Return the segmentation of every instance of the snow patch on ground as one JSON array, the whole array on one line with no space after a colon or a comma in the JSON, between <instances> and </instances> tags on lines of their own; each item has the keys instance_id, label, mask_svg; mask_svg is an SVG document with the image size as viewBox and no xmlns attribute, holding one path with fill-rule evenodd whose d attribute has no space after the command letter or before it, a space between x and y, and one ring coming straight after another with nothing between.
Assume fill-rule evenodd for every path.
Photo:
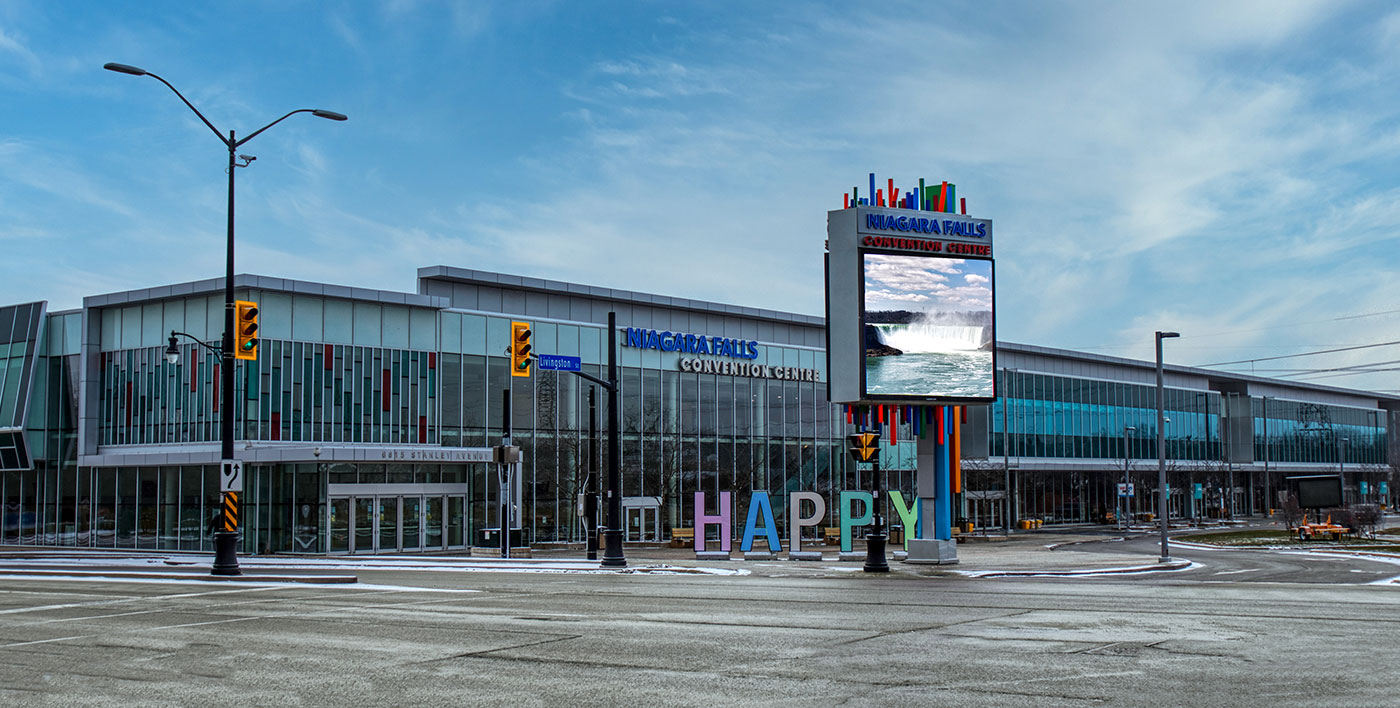
<instances>
[{"instance_id":1,"label":"snow patch on ground","mask_svg":"<svg viewBox=\"0 0 1400 708\"><path fill-rule=\"evenodd\" d=\"M1047 571L1025 570L984 570L980 571L956 570L952 572L971 578L1026 577L1094 577L1180 571L1203 568L1205 565L1192 561L1185 561L1176 563L1089 569L1071 569Z\"/></svg>"},{"instance_id":2,"label":"snow patch on ground","mask_svg":"<svg viewBox=\"0 0 1400 708\"><path fill-rule=\"evenodd\" d=\"M675 566L662 564L637 565L622 569L601 568L598 561L577 560L531 559L448 558L358 556L350 559L340 557L310 558L245 557L239 561L239 568L246 574L300 570L330 571L399 570L434 572L496 572L519 573L586 574L644 573L649 574L691 574L725 576L749 575L749 570L706 567ZM173 573L207 567L212 559L206 555L180 554L141 556L126 556L101 553L50 558L33 557L0 559L0 570L8 569L17 571L51 567L57 569L91 566L93 572L99 568L123 572L142 571Z\"/></svg>"},{"instance_id":3,"label":"snow patch on ground","mask_svg":"<svg viewBox=\"0 0 1400 708\"><path fill-rule=\"evenodd\" d=\"M1313 550L1315 551L1283 551L1290 555L1301 555L1317 557L1326 557L1332 559L1351 558L1392 565L1400 566L1400 555L1372 552ZM1400 575L1366 583L1370 585L1400 586Z\"/></svg>"}]
</instances>

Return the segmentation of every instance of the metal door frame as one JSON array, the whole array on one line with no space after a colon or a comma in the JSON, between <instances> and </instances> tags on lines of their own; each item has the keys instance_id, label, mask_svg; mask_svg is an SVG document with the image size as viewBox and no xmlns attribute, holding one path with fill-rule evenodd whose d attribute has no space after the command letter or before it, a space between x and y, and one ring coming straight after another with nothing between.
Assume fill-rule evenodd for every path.
<instances>
[{"instance_id":1,"label":"metal door frame","mask_svg":"<svg viewBox=\"0 0 1400 708\"><path fill-rule=\"evenodd\" d=\"M354 496L340 495L327 497L325 522L327 535L326 540L327 555L352 555L354 551L354 537L355 533L354 516ZM333 533L331 513L335 502L341 499L345 500L347 508L346 519L346 529L347 537L344 551L332 551Z\"/></svg>"},{"instance_id":2,"label":"metal door frame","mask_svg":"<svg viewBox=\"0 0 1400 708\"><path fill-rule=\"evenodd\" d=\"M411 494L407 495L398 495L398 552L420 552L425 550L423 543L425 535L425 530L423 522L423 514L426 497L432 495L420 494L416 495ZM417 516L418 540L417 545L412 549L406 549L404 541L405 531L405 519L404 512L407 498L418 498L418 512Z\"/></svg>"}]
</instances>

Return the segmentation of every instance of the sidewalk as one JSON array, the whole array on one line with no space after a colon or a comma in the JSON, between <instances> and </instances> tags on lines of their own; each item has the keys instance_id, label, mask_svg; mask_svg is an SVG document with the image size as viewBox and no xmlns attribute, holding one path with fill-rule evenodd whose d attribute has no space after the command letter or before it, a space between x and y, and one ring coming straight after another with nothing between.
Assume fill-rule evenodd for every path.
<instances>
[{"instance_id":1,"label":"sidewalk","mask_svg":"<svg viewBox=\"0 0 1400 708\"><path fill-rule=\"evenodd\" d=\"M895 552L904 550L900 543L886 550L891 572L916 576L1001 577L1024 575L1072 576L1182 569L1190 563L1159 564L1155 554L1112 551L1114 535L1102 527L1017 532L1009 536L969 539L957 544L958 563L949 565L914 565L900 562ZM300 556L294 555L240 556L244 577L224 579L248 582L355 582L354 572L374 570L428 570L470 572L603 573L596 561L587 561L582 547L533 547L529 558L503 558L459 553L393 554L374 556ZM18 547L0 547L0 577L22 575L189 579L206 578L213 555L179 552ZM786 550L770 558L746 560L735 543L729 558L697 558L693 548L645 545L623 547L629 572L690 572L715 575L798 573L820 575L858 571L864 564L864 544L856 543L852 560L841 561L838 546L805 545L802 550L821 552L822 561L788 561ZM1081 544L1095 543L1095 551L1078 550ZM756 551L767 544L755 543Z\"/></svg>"}]
</instances>

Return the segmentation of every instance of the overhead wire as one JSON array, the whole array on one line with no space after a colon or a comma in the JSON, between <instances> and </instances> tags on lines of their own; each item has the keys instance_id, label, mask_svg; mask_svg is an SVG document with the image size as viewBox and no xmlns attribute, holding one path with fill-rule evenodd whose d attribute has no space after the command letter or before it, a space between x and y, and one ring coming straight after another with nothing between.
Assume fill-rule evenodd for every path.
<instances>
[{"instance_id":1,"label":"overhead wire","mask_svg":"<svg viewBox=\"0 0 1400 708\"><path fill-rule=\"evenodd\" d=\"M1388 310L1335 317L1326 319L1297 322L1287 324L1256 328L1228 330L1196 334L1183 334L1181 339L1186 340L1227 335L1285 329L1314 324L1319 324L1395 314L1400 314L1400 309ZM1081 350L1108 349L1130 347L1138 345L1117 343L1113 344L1074 347Z\"/></svg>"},{"instance_id":2,"label":"overhead wire","mask_svg":"<svg viewBox=\"0 0 1400 708\"><path fill-rule=\"evenodd\" d=\"M1200 368L1259 362L1318 355L1386 346L1400 345L1400 340L1386 342L1352 346L1294 354L1255 358L1242 360L1196 365Z\"/></svg>"}]
</instances>

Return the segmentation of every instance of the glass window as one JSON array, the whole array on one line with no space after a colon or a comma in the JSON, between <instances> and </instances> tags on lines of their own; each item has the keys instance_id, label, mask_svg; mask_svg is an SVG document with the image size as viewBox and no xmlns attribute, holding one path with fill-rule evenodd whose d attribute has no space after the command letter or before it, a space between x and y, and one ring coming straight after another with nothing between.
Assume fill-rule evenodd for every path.
<instances>
[{"instance_id":1,"label":"glass window","mask_svg":"<svg viewBox=\"0 0 1400 708\"><path fill-rule=\"evenodd\" d=\"M226 310L223 297L210 296L202 299L205 306L205 314L206 330L204 336L208 340L218 339L224 330ZM192 311L196 303L192 301L187 305L186 320L190 320L195 315Z\"/></svg>"},{"instance_id":2,"label":"glass window","mask_svg":"<svg viewBox=\"0 0 1400 708\"><path fill-rule=\"evenodd\" d=\"M349 345L353 343L353 303L344 300L326 299L323 307L324 319L324 339L325 343Z\"/></svg>"},{"instance_id":3,"label":"glass window","mask_svg":"<svg viewBox=\"0 0 1400 708\"><path fill-rule=\"evenodd\" d=\"M409 344L411 348L425 351L438 349L437 342L437 320L436 311L422 308L412 308L410 312L410 339Z\"/></svg>"},{"instance_id":4,"label":"glass window","mask_svg":"<svg viewBox=\"0 0 1400 708\"><path fill-rule=\"evenodd\" d=\"M385 348L402 349L408 348L409 338L409 308L390 305L384 305L382 309L380 341ZM356 323L358 337L359 331L360 317L359 312L360 304L356 303L357 316Z\"/></svg>"},{"instance_id":5,"label":"glass window","mask_svg":"<svg viewBox=\"0 0 1400 708\"><path fill-rule=\"evenodd\" d=\"M262 337L269 339L292 339L292 319L293 315L291 295L287 293L263 291L257 296L259 311L259 327Z\"/></svg>"},{"instance_id":6,"label":"glass window","mask_svg":"<svg viewBox=\"0 0 1400 708\"><path fill-rule=\"evenodd\" d=\"M618 353L618 365L626 367L637 367L641 366L641 349L634 347L625 346L625 330L621 330L617 335ZM606 343L603 346L603 353L606 357Z\"/></svg>"},{"instance_id":7,"label":"glass window","mask_svg":"<svg viewBox=\"0 0 1400 708\"><path fill-rule=\"evenodd\" d=\"M486 444L485 436L487 403L486 396L486 358L481 356L463 356L462 393L462 419L464 430L463 446L478 446Z\"/></svg>"},{"instance_id":8,"label":"glass window","mask_svg":"<svg viewBox=\"0 0 1400 708\"><path fill-rule=\"evenodd\" d=\"M291 338L302 342L323 342L323 298L298 294L293 296L292 303L292 327Z\"/></svg>"},{"instance_id":9,"label":"glass window","mask_svg":"<svg viewBox=\"0 0 1400 708\"><path fill-rule=\"evenodd\" d=\"M579 327L574 325L558 325L558 340L557 345L559 354L565 356L579 356L580 343L579 340Z\"/></svg>"},{"instance_id":10,"label":"glass window","mask_svg":"<svg viewBox=\"0 0 1400 708\"><path fill-rule=\"evenodd\" d=\"M551 323L535 323L533 333L533 351L538 354L559 354L558 343L558 325Z\"/></svg>"},{"instance_id":11,"label":"glass window","mask_svg":"<svg viewBox=\"0 0 1400 708\"><path fill-rule=\"evenodd\" d=\"M462 418L462 412L461 407L463 402L462 385L461 355L444 353L439 360L442 396L442 425L445 433L450 430L454 430L460 427Z\"/></svg>"},{"instance_id":12,"label":"glass window","mask_svg":"<svg viewBox=\"0 0 1400 708\"><path fill-rule=\"evenodd\" d=\"M595 327L579 327L580 355L585 363L606 364L602 343L603 329Z\"/></svg>"},{"instance_id":13,"label":"glass window","mask_svg":"<svg viewBox=\"0 0 1400 708\"><path fill-rule=\"evenodd\" d=\"M716 376L712 374L701 374L699 378L699 405L698 410L699 432L701 436L713 436L716 431L717 412L716 407ZM707 467L707 471L713 471L714 467ZM709 460L704 463L710 464Z\"/></svg>"},{"instance_id":14,"label":"glass window","mask_svg":"<svg viewBox=\"0 0 1400 708\"><path fill-rule=\"evenodd\" d=\"M353 306L354 320L353 343L362 346L379 346L381 342L381 329L382 305L360 302L354 302Z\"/></svg>"},{"instance_id":15,"label":"glass window","mask_svg":"<svg viewBox=\"0 0 1400 708\"><path fill-rule=\"evenodd\" d=\"M185 320L185 302L181 300L174 300L163 303L163 332L167 337L170 330L188 332ZM54 350L54 354L59 353Z\"/></svg>"},{"instance_id":16,"label":"glass window","mask_svg":"<svg viewBox=\"0 0 1400 708\"><path fill-rule=\"evenodd\" d=\"M141 306L141 320L142 324L140 339L134 346L154 346L165 344L168 331L163 326L163 308L160 302L148 303Z\"/></svg>"},{"instance_id":17,"label":"glass window","mask_svg":"<svg viewBox=\"0 0 1400 708\"><path fill-rule=\"evenodd\" d=\"M719 435L728 437L735 434L734 376L718 376L717 381L717 392L716 396L718 425L717 431Z\"/></svg>"},{"instance_id":18,"label":"glass window","mask_svg":"<svg viewBox=\"0 0 1400 708\"><path fill-rule=\"evenodd\" d=\"M465 354L483 355L488 354L486 344L486 316L465 314L461 316L462 321L461 328L461 351Z\"/></svg>"},{"instance_id":19,"label":"glass window","mask_svg":"<svg viewBox=\"0 0 1400 708\"><path fill-rule=\"evenodd\" d=\"M140 346L141 311L139 307L120 308L120 315L115 323L119 328L114 348L132 348Z\"/></svg>"},{"instance_id":20,"label":"glass window","mask_svg":"<svg viewBox=\"0 0 1400 708\"><path fill-rule=\"evenodd\" d=\"M461 352L462 317L459 313L441 312L439 316L439 325L441 329L441 336L440 351L456 353Z\"/></svg>"},{"instance_id":21,"label":"glass window","mask_svg":"<svg viewBox=\"0 0 1400 708\"><path fill-rule=\"evenodd\" d=\"M83 318L82 313L63 316L64 342L61 352L55 352L66 355L79 353L82 340L82 326ZM197 334L194 336L203 336Z\"/></svg>"},{"instance_id":22,"label":"glass window","mask_svg":"<svg viewBox=\"0 0 1400 708\"><path fill-rule=\"evenodd\" d=\"M486 353L490 356L504 356L509 346L510 334L510 320L497 317L489 317L486 324Z\"/></svg>"}]
</instances>

